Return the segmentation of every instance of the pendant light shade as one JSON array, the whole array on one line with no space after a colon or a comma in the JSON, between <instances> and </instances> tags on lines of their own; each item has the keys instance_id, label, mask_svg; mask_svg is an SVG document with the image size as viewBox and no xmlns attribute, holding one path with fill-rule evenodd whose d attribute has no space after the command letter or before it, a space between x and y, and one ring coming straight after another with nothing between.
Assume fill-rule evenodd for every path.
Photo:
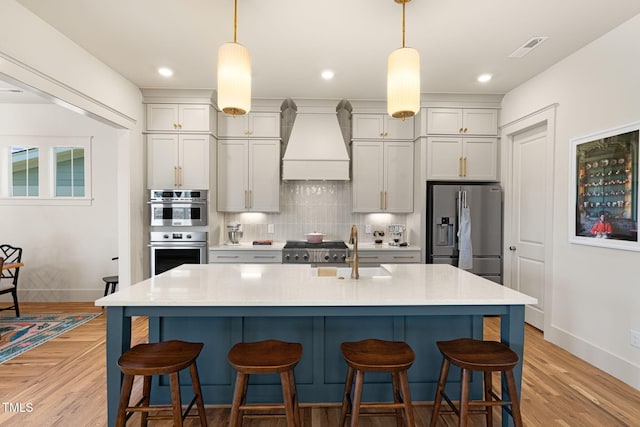
<instances>
[{"instance_id":1,"label":"pendant light shade","mask_svg":"<svg viewBox=\"0 0 640 427\"><path fill-rule=\"evenodd\" d=\"M218 54L217 86L218 100L218 107L225 113L234 116L243 115L249 112L251 107L251 60L249 50L237 42L237 4L238 0L234 0L234 31L233 42L225 43L219 47Z\"/></svg>"},{"instance_id":2,"label":"pendant light shade","mask_svg":"<svg viewBox=\"0 0 640 427\"><path fill-rule=\"evenodd\" d=\"M396 50L391 53L388 58L387 69L387 107L389 115L395 118L406 118L414 116L419 110L420 106L420 60L418 50L411 48L404 47Z\"/></svg>"},{"instance_id":3,"label":"pendant light shade","mask_svg":"<svg viewBox=\"0 0 640 427\"><path fill-rule=\"evenodd\" d=\"M218 107L224 112L233 116L245 114L250 111L251 105L251 61L250 54L247 48L240 44L235 43L226 43L220 46L218 52L218 80L217 84L218 100Z\"/></svg>"},{"instance_id":4,"label":"pendant light shade","mask_svg":"<svg viewBox=\"0 0 640 427\"><path fill-rule=\"evenodd\" d=\"M394 51L389 55L387 65L387 106L388 114L395 118L399 118L403 119L412 117L419 112L420 106L420 59L418 51L413 48L405 47L405 4L411 0L393 0L397 3L401 3L403 8L402 15L402 47Z\"/></svg>"}]
</instances>

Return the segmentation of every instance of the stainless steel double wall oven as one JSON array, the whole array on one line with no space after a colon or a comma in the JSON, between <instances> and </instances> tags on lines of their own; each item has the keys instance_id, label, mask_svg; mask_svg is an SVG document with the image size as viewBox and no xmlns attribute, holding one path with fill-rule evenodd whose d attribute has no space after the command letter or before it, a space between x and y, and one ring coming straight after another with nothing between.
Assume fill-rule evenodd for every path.
<instances>
[{"instance_id":1,"label":"stainless steel double wall oven","mask_svg":"<svg viewBox=\"0 0 640 427\"><path fill-rule=\"evenodd\" d=\"M150 224L151 228L149 245L150 251L150 276L156 275L183 264L207 264L207 240L208 233L204 230L208 223L208 190L151 190L149 199L150 211Z\"/></svg>"}]
</instances>

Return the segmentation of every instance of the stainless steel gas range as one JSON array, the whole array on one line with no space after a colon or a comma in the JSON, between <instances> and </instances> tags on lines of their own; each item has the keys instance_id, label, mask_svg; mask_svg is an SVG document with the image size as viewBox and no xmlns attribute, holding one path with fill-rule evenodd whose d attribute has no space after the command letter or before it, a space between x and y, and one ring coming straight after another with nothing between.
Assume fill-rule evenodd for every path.
<instances>
[{"instance_id":1,"label":"stainless steel gas range","mask_svg":"<svg viewBox=\"0 0 640 427\"><path fill-rule=\"evenodd\" d=\"M305 241L287 241L282 252L282 260L283 264L321 264L346 265L345 261L348 256L348 248L344 241L326 241L319 243L309 243Z\"/></svg>"}]
</instances>

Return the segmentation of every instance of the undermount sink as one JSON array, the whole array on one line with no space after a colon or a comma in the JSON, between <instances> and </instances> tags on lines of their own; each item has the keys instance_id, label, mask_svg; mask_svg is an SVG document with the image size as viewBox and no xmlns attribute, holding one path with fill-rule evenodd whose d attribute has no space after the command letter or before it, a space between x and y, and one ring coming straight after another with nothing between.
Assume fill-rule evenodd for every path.
<instances>
[{"instance_id":1,"label":"undermount sink","mask_svg":"<svg viewBox=\"0 0 640 427\"><path fill-rule=\"evenodd\" d=\"M311 268L313 277L329 277L350 278L352 269L349 267L325 267L320 266ZM376 267L359 267L359 274L360 278L369 277L391 277L391 272L381 265Z\"/></svg>"}]
</instances>

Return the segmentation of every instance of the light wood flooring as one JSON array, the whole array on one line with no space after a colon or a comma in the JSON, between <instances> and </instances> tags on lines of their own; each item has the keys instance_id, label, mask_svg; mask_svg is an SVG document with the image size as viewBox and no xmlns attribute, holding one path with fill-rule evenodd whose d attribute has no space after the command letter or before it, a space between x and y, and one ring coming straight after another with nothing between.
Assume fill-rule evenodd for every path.
<instances>
[{"instance_id":1,"label":"light wood flooring","mask_svg":"<svg viewBox=\"0 0 640 427\"><path fill-rule=\"evenodd\" d=\"M105 335L106 316L102 315L28 352L0 365L0 425L25 427L72 426L106 426ZM522 413L525 426L640 426L640 392L621 382L544 340L540 331L528 326L526 329L522 395ZM21 310L25 314L56 313L74 313L102 311L89 303L43 304L36 303L22 303ZM340 409L335 406L303 407L304 427L336 427ZM227 426L229 408L207 408L207 416L211 427ZM419 427L428 425L431 409L430 404L417 402L415 410ZM396 425L391 418L367 418L361 423L361 427L385 427ZM248 420L244 426L259 427L285 427L284 420ZM134 322L134 343L146 341L146 325L142 318ZM492 318L486 322L485 337L495 339L498 335L498 319ZM441 417L439 426L456 426L455 417ZM7 403L22 405L23 412L11 412ZM472 426L484 425L482 416L473 416ZM198 425L196 420L188 420L186 426ZM171 423L149 423L158 426L167 426ZM14 312L2 312L2 316L12 316ZM138 425L132 418L128 425Z\"/></svg>"}]
</instances>

